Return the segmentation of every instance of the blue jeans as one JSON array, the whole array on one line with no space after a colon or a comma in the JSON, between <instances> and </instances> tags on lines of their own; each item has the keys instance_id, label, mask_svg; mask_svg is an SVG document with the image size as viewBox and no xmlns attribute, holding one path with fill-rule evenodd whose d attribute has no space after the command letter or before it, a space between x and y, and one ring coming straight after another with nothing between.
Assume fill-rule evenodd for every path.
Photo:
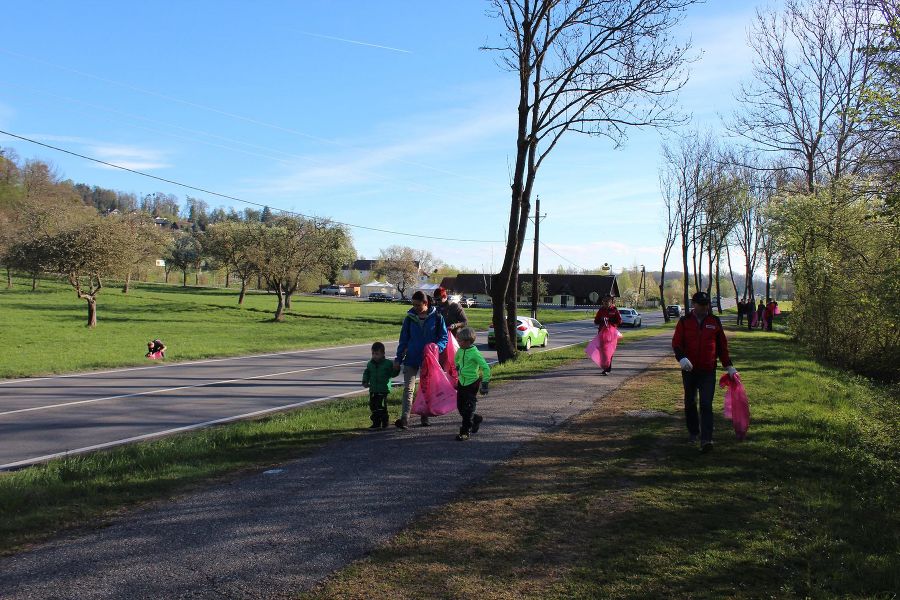
<instances>
[{"instance_id":1,"label":"blue jeans","mask_svg":"<svg viewBox=\"0 0 900 600\"><path fill-rule=\"evenodd\" d=\"M701 443L712 441L713 429L713 412L712 403L715 391L716 377L716 371L700 371L696 370L688 372L682 371L685 413L687 426L690 434L695 436L699 434ZM697 402L698 391L700 411L698 419Z\"/></svg>"}]
</instances>

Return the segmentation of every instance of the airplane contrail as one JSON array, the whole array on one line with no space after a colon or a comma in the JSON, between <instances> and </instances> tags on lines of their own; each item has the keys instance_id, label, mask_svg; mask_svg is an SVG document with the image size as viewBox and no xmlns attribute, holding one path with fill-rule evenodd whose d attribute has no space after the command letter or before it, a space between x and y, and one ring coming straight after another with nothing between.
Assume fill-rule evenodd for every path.
<instances>
[{"instance_id":1,"label":"airplane contrail","mask_svg":"<svg viewBox=\"0 0 900 600\"><path fill-rule=\"evenodd\" d=\"M343 42L354 44L399 52L411 54L411 51L387 46L369 43L360 41L325 35L302 31L300 33L304 35Z\"/></svg>"}]
</instances>

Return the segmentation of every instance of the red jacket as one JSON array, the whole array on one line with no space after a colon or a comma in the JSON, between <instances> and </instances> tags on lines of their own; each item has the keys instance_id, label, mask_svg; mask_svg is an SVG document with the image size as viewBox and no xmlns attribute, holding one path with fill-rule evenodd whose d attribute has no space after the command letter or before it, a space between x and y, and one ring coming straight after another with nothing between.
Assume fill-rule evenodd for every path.
<instances>
[{"instance_id":1,"label":"red jacket","mask_svg":"<svg viewBox=\"0 0 900 600\"><path fill-rule=\"evenodd\" d=\"M594 319L594 324L601 328L606 325L609 325L618 327L622 322L621 316L615 306L611 306L607 308L600 308L597 312Z\"/></svg>"},{"instance_id":2,"label":"red jacket","mask_svg":"<svg viewBox=\"0 0 900 600\"><path fill-rule=\"evenodd\" d=\"M708 371L714 371L716 367L716 358L720 360L724 368L733 365L728 352L727 342L720 319L714 315L707 315L701 324L691 312L678 320L672 342L672 346L678 361L687 356L695 370Z\"/></svg>"}]
</instances>

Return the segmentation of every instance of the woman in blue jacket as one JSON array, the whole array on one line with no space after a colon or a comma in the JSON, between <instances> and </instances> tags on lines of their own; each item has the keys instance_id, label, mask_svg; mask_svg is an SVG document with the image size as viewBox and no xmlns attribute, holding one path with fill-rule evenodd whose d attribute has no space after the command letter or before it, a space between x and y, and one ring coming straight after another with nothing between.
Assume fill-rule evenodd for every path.
<instances>
[{"instance_id":1,"label":"woman in blue jacket","mask_svg":"<svg viewBox=\"0 0 900 600\"><path fill-rule=\"evenodd\" d=\"M401 329L396 357L394 361L396 370L402 365L404 383L404 393L401 416L395 423L396 427L406 429L415 391L418 372L422 362L425 346L429 343L437 344L439 353L444 350L448 342L447 328L443 318L429 302L429 300L421 290L412 295L412 307L405 316ZM428 418L423 416L420 421L423 426L429 426Z\"/></svg>"}]
</instances>

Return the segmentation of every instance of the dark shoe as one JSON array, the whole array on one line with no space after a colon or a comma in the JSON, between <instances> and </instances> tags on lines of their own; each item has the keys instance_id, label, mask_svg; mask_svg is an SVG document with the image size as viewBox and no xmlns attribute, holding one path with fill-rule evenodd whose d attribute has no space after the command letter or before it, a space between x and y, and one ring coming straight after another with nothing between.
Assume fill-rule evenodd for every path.
<instances>
[{"instance_id":1,"label":"dark shoe","mask_svg":"<svg viewBox=\"0 0 900 600\"><path fill-rule=\"evenodd\" d=\"M369 429L376 429L381 427L380 423L376 422L373 422L369 427Z\"/></svg>"},{"instance_id":2,"label":"dark shoe","mask_svg":"<svg viewBox=\"0 0 900 600\"><path fill-rule=\"evenodd\" d=\"M611 369L607 369L603 371L604 376L605 375L608 375L611 371Z\"/></svg>"},{"instance_id":3,"label":"dark shoe","mask_svg":"<svg viewBox=\"0 0 900 600\"><path fill-rule=\"evenodd\" d=\"M408 424L406 419L400 418L395 421L395 426L400 429L407 429Z\"/></svg>"},{"instance_id":4,"label":"dark shoe","mask_svg":"<svg viewBox=\"0 0 900 600\"><path fill-rule=\"evenodd\" d=\"M471 433L477 433L484 418L480 415L476 414L473 418L471 429Z\"/></svg>"},{"instance_id":5,"label":"dark shoe","mask_svg":"<svg viewBox=\"0 0 900 600\"><path fill-rule=\"evenodd\" d=\"M709 442L705 442L701 443L700 452L703 453L708 453L712 451L713 449L713 442L711 441L707 441Z\"/></svg>"},{"instance_id":6,"label":"dark shoe","mask_svg":"<svg viewBox=\"0 0 900 600\"><path fill-rule=\"evenodd\" d=\"M430 426L429 418L424 416L423 415L420 419L421 426L425 427Z\"/></svg>"},{"instance_id":7,"label":"dark shoe","mask_svg":"<svg viewBox=\"0 0 900 600\"><path fill-rule=\"evenodd\" d=\"M381 427L383 428L387 428L388 426L388 419L384 419L381 423Z\"/></svg>"},{"instance_id":8,"label":"dark shoe","mask_svg":"<svg viewBox=\"0 0 900 600\"><path fill-rule=\"evenodd\" d=\"M603 376L607 376L608 374L608 372L606 371L602 371L601 374Z\"/></svg>"},{"instance_id":9,"label":"dark shoe","mask_svg":"<svg viewBox=\"0 0 900 600\"><path fill-rule=\"evenodd\" d=\"M465 441L469 440L469 434L467 433L461 433L457 434L456 439L458 441Z\"/></svg>"},{"instance_id":10,"label":"dark shoe","mask_svg":"<svg viewBox=\"0 0 900 600\"><path fill-rule=\"evenodd\" d=\"M689 438L688 443L692 444L696 444L698 440L698 435L696 434L690 434Z\"/></svg>"}]
</instances>

